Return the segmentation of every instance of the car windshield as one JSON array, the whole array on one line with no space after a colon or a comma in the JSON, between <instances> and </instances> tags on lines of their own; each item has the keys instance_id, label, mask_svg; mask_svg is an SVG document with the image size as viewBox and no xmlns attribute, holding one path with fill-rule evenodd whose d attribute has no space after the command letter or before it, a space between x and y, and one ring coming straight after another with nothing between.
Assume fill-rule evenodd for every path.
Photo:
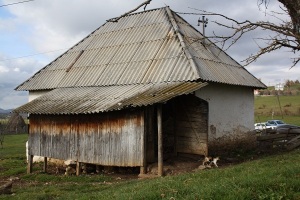
<instances>
[{"instance_id":1,"label":"car windshield","mask_svg":"<svg viewBox=\"0 0 300 200\"><path fill-rule=\"evenodd\" d=\"M277 122L277 124L286 124L282 121L279 120L275 122Z\"/></svg>"}]
</instances>

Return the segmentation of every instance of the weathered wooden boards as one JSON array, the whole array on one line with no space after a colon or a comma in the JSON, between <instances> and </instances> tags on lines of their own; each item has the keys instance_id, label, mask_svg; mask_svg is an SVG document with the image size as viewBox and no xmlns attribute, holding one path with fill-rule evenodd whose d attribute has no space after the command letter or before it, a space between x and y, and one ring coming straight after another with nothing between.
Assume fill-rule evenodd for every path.
<instances>
[{"instance_id":1,"label":"weathered wooden boards","mask_svg":"<svg viewBox=\"0 0 300 200\"><path fill-rule=\"evenodd\" d=\"M291 129L285 133L273 134L259 136L257 137L257 141L259 141L261 146L270 147L280 147L285 149L290 150L294 149L300 146L300 129L296 128L298 129Z\"/></svg>"},{"instance_id":2,"label":"weathered wooden boards","mask_svg":"<svg viewBox=\"0 0 300 200\"><path fill-rule=\"evenodd\" d=\"M143 166L144 147L140 144L144 142L144 122L143 118L144 114L142 109L137 109L126 112L122 111L106 113L85 115L32 115L30 118L29 149L29 154L34 155L65 160L75 160L81 162L98 164L108 166Z\"/></svg>"}]
</instances>

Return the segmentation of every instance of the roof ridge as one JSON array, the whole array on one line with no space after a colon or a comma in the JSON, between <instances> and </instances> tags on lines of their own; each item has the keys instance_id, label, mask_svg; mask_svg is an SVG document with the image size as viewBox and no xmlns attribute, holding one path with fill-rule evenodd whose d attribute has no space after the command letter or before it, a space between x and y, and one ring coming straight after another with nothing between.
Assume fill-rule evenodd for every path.
<instances>
[{"instance_id":1,"label":"roof ridge","mask_svg":"<svg viewBox=\"0 0 300 200\"><path fill-rule=\"evenodd\" d=\"M196 78L200 78L200 73L197 66L196 62L193 59L193 57L186 46L185 41L184 43L183 37L175 19L173 15L173 12L168 6L164 8L166 9L166 10L172 26L173 26L176 35L177 35L184 52L191 66L193 71L194 71L195 75Z\"/></svg>"},{"instance_id":2,"label":"roof ridge","mask_svg":"<svg viewBox=\"0 0 300 200\"><path fill-rule=\"evenodd\" d=\"M167 7L170 7L168 6L164 6L166 7L155 8L147 10L141 11L137 11L136 13L136 11L129 13L119 19L134 15L141 14L148 12L156 11L157 10L161 10ZM107 22L111 22L115 23L114 21L110 21L112 20L120 17L119 15L118 17L114 17L106 20L107 21L103 24L109 23Z\"/></svg>"}]
</instances>

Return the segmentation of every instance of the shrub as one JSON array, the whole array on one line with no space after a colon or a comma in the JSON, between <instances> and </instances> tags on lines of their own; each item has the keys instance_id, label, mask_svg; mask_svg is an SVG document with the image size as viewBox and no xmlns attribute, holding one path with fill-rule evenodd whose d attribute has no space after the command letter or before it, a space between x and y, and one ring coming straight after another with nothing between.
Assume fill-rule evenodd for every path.
<instances>
[{"instance_id":1,"label":"shrub","mask_svg":"<svg viewBox=\"0 0 300 200\"><path fill-rule=\"evenodd\" d=\"M270 95L270 91L268 90L264 90L263 96L264 95Z\"/></svg>"},{"instance_id":2,"label":"shrub","mask_svg":"<svg viewBox=\"0 0 300 200\"><path fill-rule=\"evenodd\" d=\"M287 110L289 109L284 109L283 111L285 115L287 115L291 114L291 111Z\"/></svg>"},{"instance_id":3,"label":"shrub","mask_svg":"<svg viewBox=\"0 0 300 200\"><path fill-rule=\"evenodd\" d=\"M257 108L260 109L265 109L266 107L265 103L264 105L263 103L262 105Z\"/></svg>"},{"instance_id":4,"label":"shrub","mask_svg":"<svg viewBox=\"0 0 300 200\"><path fill-rule=\"evenodd\" d=\"M285 105L283 106L285 107L291 107L292 105L293 104L289 103Z\"/></svg>"}]
</instances>

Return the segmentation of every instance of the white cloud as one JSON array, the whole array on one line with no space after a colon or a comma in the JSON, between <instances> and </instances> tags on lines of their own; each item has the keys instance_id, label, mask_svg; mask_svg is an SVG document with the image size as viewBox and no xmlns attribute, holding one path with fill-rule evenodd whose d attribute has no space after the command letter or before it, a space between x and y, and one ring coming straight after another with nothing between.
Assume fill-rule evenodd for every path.
<instances>
[{"instance_id":1,"label":"white cloud","mask_svg":"<svg viewBox=\"0 0 300 200\"><path fill-rule=\"evenodd\" d=\"M12 71L16 72L20 72L20 68L14 68L14 70Z\"/></svg>"},{"instance_id":2,"label":"white cloud","mask_svg":"<svg viewBox=\"0 0 300 200\"><path fill-rule=\"evenodd\" d=\"M1 98L0 99L0 104L2 109L8 109L15 108L23 104L28 101L28 92L18 92L11 90L13 91L8 92L6 95ZM1 92L2 90L0 86Z\"/></svg>"},{"instance_id":3,"label":"white cloud","mask_svg":"<svg viewBox=\"0 0 300 200\"><path fill-rule=\"evenodd\" d=\"M119 1L106 1L92 0L88 1L82 0L71 1L52 0L50 1L36 1L22 4L22 6L13 6L9 7L10 12L16 17L17 23L26 24L30 27L29 34L24 38L40 52L45 52L58 49L69 48L92 31L105 23L105 20L119 15L135 6L137 2ZM9 3L8 0L3 2Z\"/></svg>"},{"instance_id":4,"label":"white cloud","mask_svg":"<svg viewBox=\"0 0 300 200\"><path fill-rule=\"evenodd\" d=\"M0 65L0 73L4 73L9 72L9 69L5 67Z\"/></svg>"}]
</instances>

